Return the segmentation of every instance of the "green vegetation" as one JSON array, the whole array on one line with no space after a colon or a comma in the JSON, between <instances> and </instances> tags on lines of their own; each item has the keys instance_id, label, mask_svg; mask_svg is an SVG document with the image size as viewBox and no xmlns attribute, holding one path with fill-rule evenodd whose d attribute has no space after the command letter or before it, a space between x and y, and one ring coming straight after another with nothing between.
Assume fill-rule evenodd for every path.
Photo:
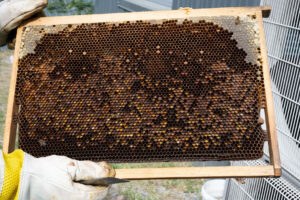
<instances>
[{"instance_id":1,"label":"green vegetation","mask_svg":"<svg viewBox=\"0 0 300 200\"><path fill-rule=\"evenodd\" d=\"M120 194L125 196L128 200L135 199L157 200L164 199L170 199L174 200L185 199L199 199L201 196L201 187L204 182L202 179L180 179L175 180L154 180L136 181L132 181L128 183L120 184L114 186L112 190L116 190L116 192ZM115 169L128 168L134 168L167 167L188 167L192 166L192 162L153 162L149 163L131 163L111 164Z\"/></svg>"},{"instance_id":2,"label":"green vegetation","mask_svg":"<svg viewBox=\"0 0 300 200\"><path fill-rule=\"evenodd\" d=\"M176 200L183 199L200 199L201 195L201 187L204 182L198 179L183 179L181 180L158 180L136 181L132 181L129 183L119 184L116 186L114 186L118 193L125 196L128 199L149 199L153 200L168 199Z\"/></svg>"},{"instance_id":3,"label":"green vegetation","mask_svg":"<svg viewBox=\"0 0 300 200\"><path fill-rule=\"evenodd\" d=\"M90 14L94 13L94 8L93 4L91 0L87 1L83 0L50 0L48 3L47 10L51 13L56 13L54 12L61 13L66 13L71 12L78 15L85 14Z\"/></svg>"}]
</instances>

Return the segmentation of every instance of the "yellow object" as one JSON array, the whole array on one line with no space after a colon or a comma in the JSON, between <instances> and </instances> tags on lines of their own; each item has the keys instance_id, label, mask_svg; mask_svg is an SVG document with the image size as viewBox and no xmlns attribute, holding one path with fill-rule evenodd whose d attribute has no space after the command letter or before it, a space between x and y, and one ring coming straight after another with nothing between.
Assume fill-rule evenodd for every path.
<instances>
[{"instance_id":1,"label":"yellow object","mask_svg":"<svg viewBox=\"0 0 300 200\"><path fill-rule=\"evenodd\" d=\"M4 174L4 181L2 191L0 197L1 200L14 200L18 199L19 193L19 189L21 172L24 158L24 152L21 150L17 150L12 153L8 154L3 153L3 157L5 165Z\"/></svg>"}]
</instances>

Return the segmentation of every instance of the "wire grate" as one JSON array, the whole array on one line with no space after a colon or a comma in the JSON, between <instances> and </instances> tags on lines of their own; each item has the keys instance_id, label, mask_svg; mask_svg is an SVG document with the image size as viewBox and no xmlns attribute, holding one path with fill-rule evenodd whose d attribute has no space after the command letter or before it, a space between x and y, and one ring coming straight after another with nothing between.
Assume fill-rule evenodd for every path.
<instances>
[{"instance_id":1,"label":"wire grate","mask_svg":"<svg viewBox=\"0 0 300 200\"><path fill-rule=\"evenodd\" d=\"M234 179L230 179L230 183L228 187L226 199L260 199L264 200L275 199L287 199L289 200L300 199L300 192L299 188L300 181L299 164L300 154L300 101L300 48L300 25L299 21L300 11L300 0L262 0L261 5L270 5L272 9L270 17L264 20L264 25L268 50L268 54L272 87L272 92L274 103L275 114L281 163L283 168L283 174L281 178L277 179L247 179L245 185L237 183ZM265 146L264 153L269 156L268 146ZM238 164L251 165L254 162L244 162Z\"/></svg>"},{"instance_id":2,"label":"wire grate","mask_svg":"<svg viewBox=\"0 0 300 200\"><path fill-rule=\"evenodd\" d=\"M230 179L229 182L228 188L231 188L227 192L226 198L234 200L235 199L274 199L278 200L293 199L300 199L300 192L298 188L294 185L288 182L285 178L281 177L282 178L268 178L260 179L256 178L250 179L245 179L245 184L241 184L234 179ZM234 165L265 165L264 161L259 160L255 161L233 162Z\"/></svg>"}]
</instances>

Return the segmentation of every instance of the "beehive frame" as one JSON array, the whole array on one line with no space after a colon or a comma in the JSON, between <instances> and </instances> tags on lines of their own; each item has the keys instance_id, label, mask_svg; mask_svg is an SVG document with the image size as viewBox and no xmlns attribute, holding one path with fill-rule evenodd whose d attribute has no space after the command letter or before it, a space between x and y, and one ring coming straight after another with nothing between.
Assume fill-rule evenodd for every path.
<instances>
[{"instance_id":1,"label":"beehive frame","mask_svg":"<svg viewBox=\"0 0 300 200\"><path fill-rule=\"evenodd\" d=\"M280 163L276 130L272 96L271 91L271 83L269 73L263 25L262 20L263 16L267 17L270 11L270 7L243 7L239 8L227 8L205 9L190 9L188 8L175 11L162 11L137 13L115 14L77 16L38 18L22 25L17 32L16 47L11 78L6 119L3 146L3 151L6 153L12 152L15 148L15 144L17 128L15 121L15 117L18 112L15 100L15 94L19 51L21 44L21 37L24 26L31 25L46 25L69 24L104 22L135 21L136 19L143 20L157 20L164 19L185 18L203 16L233 16L242 14L249 15L255 15L259 29L260 45L262 60L265 89L265 97L266 105L265 109L267 133L268 133L268 142L270 154L270 165L266 166L231 166L209 167L184 167L162 168L145 168L123 169L117 169L117 177L130 180L157 179L188 178L202 178L225 177L276 177L281 175L281 167Z\"/></svg>"}]
</instances>

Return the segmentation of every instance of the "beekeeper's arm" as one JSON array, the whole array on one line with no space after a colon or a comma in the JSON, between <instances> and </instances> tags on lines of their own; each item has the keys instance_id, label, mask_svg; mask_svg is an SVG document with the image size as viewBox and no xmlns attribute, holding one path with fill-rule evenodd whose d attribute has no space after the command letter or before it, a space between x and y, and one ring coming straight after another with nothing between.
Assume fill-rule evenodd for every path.
<instances>
[{"instance_id":1,"label":"beekeeper's arm","mask_svg":"<svg viewBox=\"0 0 300 200\"><path fill-rule=\"evenodd\" d=\"M77 200L88 200L102 199L106 196L108 189L107 187L89 186L74 182L75 181L104 177L111 177L115 176L115 172L107 163L103 162L97 163L89 161L77 161L64 156L52 156L36 158L20 150L17 150L12 153L6 155L0 151L0 199L3 200L51 200L64 200L68 199Z\"/></svg>"},{"instance_id":2,"label":"beekeeper's arm","mask_svg":"<svg viewBox=\"0 0 300 200\"><path fill-rule=\"evenodd\" d=\"M0 47L5 45L7 44L9 48L14 48L14 44L16 32L16 28L25 20L33 16L34 15L44 15L40 13L44 11L42 11L47 5L47 0L4 0L0 2Z\"/></svg>"}]
</instances>

